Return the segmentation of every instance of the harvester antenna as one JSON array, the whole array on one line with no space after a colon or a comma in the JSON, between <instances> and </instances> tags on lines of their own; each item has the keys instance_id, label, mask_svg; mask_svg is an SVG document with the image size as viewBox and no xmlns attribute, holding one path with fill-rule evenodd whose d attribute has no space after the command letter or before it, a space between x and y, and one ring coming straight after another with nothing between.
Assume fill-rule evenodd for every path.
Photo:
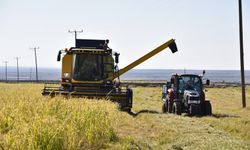
<instances>
[{"instance_id":1,"label":"harvester antenna","mask_svg":"<svg viewBox=\"0 0 250 150\"><path fill-rule=\"evenodd\" d=\"M17 64L17 82L19 82L19 61L20 57L14 57L15 60L16 58Z\"/></svg>"},{"instance_id":2,"label":"harvester antenna","mask_svg":"<svg viewBox=\"0 0 250 150\"><path fill-rule=\"evenodd\" d=\"M83 29L79 30L81 31L73 30L74 31L68 30L69 33L74 33L75 37L75 48L76 46L77 33L82 33L83 31Z\"/></svg>"},{"instance_id":3,"label":"harvester antenna","mask_svg":"<svg viewBox=\"0 0 250 150\"><path fill-rule=\"evenodd\" d=\"M7 71L8 65L8 61L4 61L3 63L5 63L5 70L6 82L8 81L8 75L7 73L8 69Z\"/></svg>"},{"instance_id":4,"label":"harvester antenna","mask_svg":"<svg viewBox=\"0 0 250 150\"><path fill-rule=\"evenodd\" d=\"M37 57L36 50L40 48L38 47L34 47L29 49L34 50L35 55L35 59L36 73L36 82L38 82L38 74L37 61Z\"/></svg>"}]
</instances>

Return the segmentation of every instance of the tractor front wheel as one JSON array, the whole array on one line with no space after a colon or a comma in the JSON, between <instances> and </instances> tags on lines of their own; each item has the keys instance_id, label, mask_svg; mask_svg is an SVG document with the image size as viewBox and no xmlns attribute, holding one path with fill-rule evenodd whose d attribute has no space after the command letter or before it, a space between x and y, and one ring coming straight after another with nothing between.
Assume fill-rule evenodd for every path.
<instances>
[{"instance_id":1,"label":"tractor front wheel","mask_svg":"<svg viewBox=\"0 0 250 150\"><path fill-rule=\"evenodd\" d=\"M211 116L212 114L212 107L210 101L205 101L204 103L203 110L203 114L206 115Z\"/></svg>"},{"instance_id":2,"label":"tractor front wheel","mask_svg":"<svg viewBox=\"0 0 250 150\"><path fill-rule=\"evenodd\" d=\"M202 106L198 105L191 104L189 107L189 115L192 116L197 115L201 115L201 107Z\"/></svg>"},{"instance_id":3,"label":"tractor front wheel","mask_svg":"<svg viewBox=\"0 0 250 150\"><path fill-rule=\"evenodd\" d=\"M174 102L173 104L173 108L172 109L173 113L177 115L181 115L181 103L179 102Z\"/></svg>"}]
</instances>

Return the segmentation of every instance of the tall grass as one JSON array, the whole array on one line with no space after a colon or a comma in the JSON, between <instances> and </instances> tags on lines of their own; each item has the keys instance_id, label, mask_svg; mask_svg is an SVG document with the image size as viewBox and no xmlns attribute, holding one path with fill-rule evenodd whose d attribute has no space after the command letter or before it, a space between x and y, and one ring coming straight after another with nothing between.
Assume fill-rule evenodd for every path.
<instances>
[{"instance_id":1,"label":"tall grass","mask_svg":"<svg viewBox=\"0 0 250 150\"><path fill-rule=\"evenodd\" d=\"M116 106L112 103L108 101L87 101L84 99L66 99L63 97L56 97L52 99L48 97L42 97L36 85L18 85L0 84L0 149L58 149L95 149L104 148L109 143L117 139L114 128L117 123L115 115L117 112Z\"/></svg>"},{"instance_id":2,"label":"tall grass","mask_svg":"<svg viewBox=\"0 0 250 150\"><path fill-rule=\"evenodd\" d=\"M242 110L240 100L240 88L215 88L209 89L205 96L211 101L213 108L213 116L195 117L190 117L184 114L178 116L171 114L161 114L161 87L138 87L134 88L133 110L134 114L130 115L124 112L119 111L114 103L103 100L88 100L81 98L72 98L68 99L58 96L54 98L44 97L40 94L43 85L35 84L0 84L0 149L85 149L184 149L203 149L207 150L214 149L250 149L250 122L249 118L250 114L250 90L247 86L247 108Z\"/></svg>"}]
</instances>

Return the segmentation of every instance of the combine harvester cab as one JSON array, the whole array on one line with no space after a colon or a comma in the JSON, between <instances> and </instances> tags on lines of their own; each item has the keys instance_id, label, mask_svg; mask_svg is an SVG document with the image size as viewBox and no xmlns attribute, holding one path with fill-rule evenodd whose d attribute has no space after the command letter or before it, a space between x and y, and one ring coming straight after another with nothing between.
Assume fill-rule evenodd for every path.
<instances>
[{"instance_id":1,"label":"combine harvester cab","mask_svg":"<svg viewBox=\"0 0 250 150\"><path fill-rule=\"evenodd\" d=\"M142 57L120 70L118 69L119 57L119 53L115 52L108 47L109 40L100 40L80 39L76 39L76 46L69 49L60 50L58 54L57 61L61 61L61 55L64 54L62 60L61 83L61 87L55 87L50 84L45 84L44 88L42 91L42 95L47 95L54 96L58 94L62 95L92 98L104 99L108 99L119 104L119 107L121 110L130 111L132 107L133 91L126 86L121 86L119 80L119 76L130 70L153 56L161 51L166 48L169 47L173 53L177 51L177 48L174 40L172 39L163 44Z\"/></svg>"}]
</instances>

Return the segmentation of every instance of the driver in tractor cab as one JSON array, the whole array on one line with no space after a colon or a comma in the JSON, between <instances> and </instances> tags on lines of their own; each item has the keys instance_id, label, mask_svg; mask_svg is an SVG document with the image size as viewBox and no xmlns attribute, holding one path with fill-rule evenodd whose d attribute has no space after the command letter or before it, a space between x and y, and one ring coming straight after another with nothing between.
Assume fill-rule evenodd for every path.
<instances>
[{"instance_id":1,"label":"driver in tractor cab","mask_svg":"<svg viewBox=\"0 0 250 150\"><path fill-rule=\"evenodd\" d=\"M186 83L186 88L184 89L189 90L194 90L194 89L191 79L189 79Z\"/></svg>"}]
</instances>

